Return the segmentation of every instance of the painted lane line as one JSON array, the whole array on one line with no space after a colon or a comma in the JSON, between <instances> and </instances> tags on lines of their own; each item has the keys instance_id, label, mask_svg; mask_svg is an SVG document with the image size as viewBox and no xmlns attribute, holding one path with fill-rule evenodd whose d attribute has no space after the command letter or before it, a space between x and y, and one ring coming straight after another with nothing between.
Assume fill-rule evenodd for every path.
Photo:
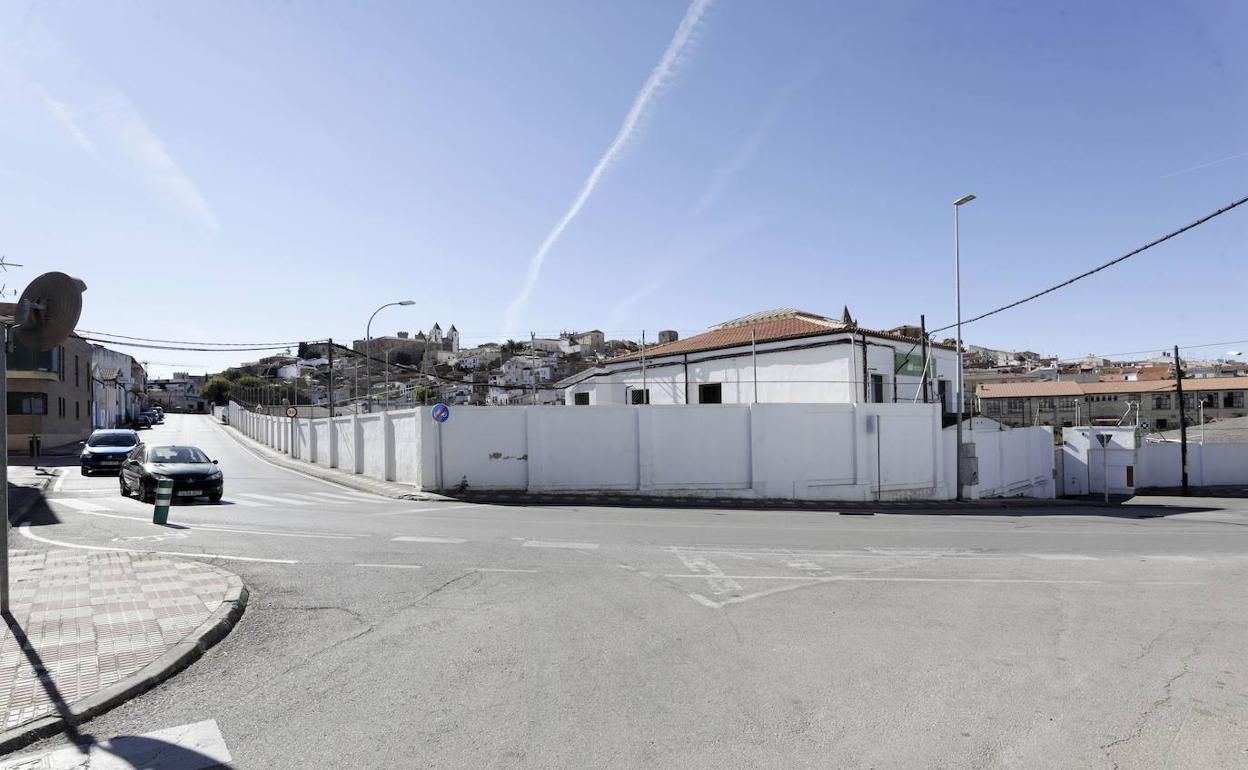
<instances>
[{"instance_id":1,"label":"painted lane line","mask_svg":"<svg viewBox=\"0 0 1248 770\"><path fill-rule=\"evenodd\" d=\"M164 729L139 736L118 736L101 743L88 742L79 747L59 749L41 754L0 761L0 770L27 770L32 767L41 770L78 770L89 767L93 770L131 770L139 766L151 770L199 770L227 765L233 760L215 719L200 722Z\"/></svg>"},{"instance_id":2,"label":"painted lane line","mask_svg":"<svg viewBox=\"0 0 1248 770\"><path fill-rule=\"evenodd\" d=\"M57 474L57 478L52 487L52 491L59 493L65 480L69 474L68 469L63 469Z\"/></svg>"},{"instance_id":3,"label":"painted lane line","mask_svg":"<svg viewBox=\"0 0 1248 770\"><path fill-rule=\"evenodd\" d=\"M1185 555L1161 555L1143 554L1140 558L1147 560L1165 561L1181 563L1192 563L1209 561L1205 558Z\"/></svg>"},{"instance_id":4,"label":"painted lane line","mask_svg":"<svg viewBox=\"0 0 1248 770\"><path fill-rule=\"evenodd\" d=\"M599 548L599 544L595 543L571 542L547 541L526 540L522 547L548 548L590 550Z\"/></svg>"},{"instance_id":5,"label":"painted lane line","mask_svg":"<svg viewBox=\"0 0 1248 770\"><path fill-rule=\"evenodd\" d=\"M253 562L281 564L299 564L297 560L262 558L220 554L147 550L75 544L51 539L36 535L31 532L29 524L22 524L19 528L19 534L31 540L51 545L83 550L136 553L148 553L195 558L230 560Z\"/></svg>"},{"instance_id":6,"label":"painted lane line","mask_svg":"<svg viewBox=\"0 0 1248 770\"><path fill-rule=\"evenodd\" d=\"M741 592L744 588L734 579L724 574L721 568L702 555L687 554L677 548L672 551L690 572L695 574L690 577L706 578L708 586L712 592L718 595Z\"/></svg>"},{"instance_id":7,"label":"painted lane line","mask_svg":"<svg viewBox=\"0 0 1248 770\"><path fill-rule=\"evenodd\" d=\"M533 569L503 568L477 567L473 567L473 571L481 572L500 573L537 573L541 570Z\"/></svg>"},{"instance_id":8,"label":"painted lane line","mask_svg":"<svg viewBox=\"0 0 1248 770\"><path fill-rule=\"evenodd\" d=\"M315 505L312 502L281 497L252 493L238 493L243 497L260 500L280 505L295 506L306 506Z\"/></svg>"},{"instance_id":9,"label":"painted lane line","mask_svg":"<svg viewBox=\"0 0 1248 770\"><path fill-rule=\"evenodd\" d=\"M1094 561L1099 559L1092 556L1077 554L1056 554L1030 553L1023 555L1030 558L1055 561Z\"/></svg>"},{"instance_id":10,"label":"painted lane line","mask_svg":"<svg viewBox=\"0 0 1248 770\"><path fill-rule=\"evenodd\" d=\"M364 504L374 504L386 502L385 500L370 500L361 498L352 500L337 500L328 498L318 494L294 493L284 493L286 496L301 500L305 500L316 505L349 504L357 505Z\"/></svg>"},{"instance_id":11,"label":"painted lane line","mask_svg":"<svg viewBox=\"0 0 1248 770\"><path fill-rule=\"evenodd\" d=\"M422 565L398 564L372 563L358 563L353 566L361 568L381 568L404 569L423 569Z\"/></svg>"},{"instance_id":12,"label":"painted lane line","mask_svg":"<svg viewBox=\"0 0 1248 770\"><path fill-rule=\"evenodd\" d=\"M479 508L484 506L473 504L462 504L460 505L448 505L433 507L412 509L408 509L378 513L371 515L380 517L443 511L470 508Z\"/></svg>"},{"instance_id":13,"label":"painted lane line","mask_svg":"<svg viewBox=\"0 0 1248 770\"><path fill-rule=\"evenodd\" d=\"M367 536L361 535L351 535L302 532L283 532L230 527L207 524L177 524L190 530L218 531L248 534L325 539L355 539ZM82 510L78 512L87 515L151 523L151 517L137 517L99 511L92 511Z\"/></svg>"},{"instance_id":14,"label":"painted lane line","mask_svg":"<svg viewBox=\"0 0 1248 770\"><path fill-rule=\"evenodd\" d=\"M467 542L465 539L456 538L425 536L401 536L392 538L392 541L401 542L433 543L444 544L461 544Z\"/></svg>"}]
</instances>

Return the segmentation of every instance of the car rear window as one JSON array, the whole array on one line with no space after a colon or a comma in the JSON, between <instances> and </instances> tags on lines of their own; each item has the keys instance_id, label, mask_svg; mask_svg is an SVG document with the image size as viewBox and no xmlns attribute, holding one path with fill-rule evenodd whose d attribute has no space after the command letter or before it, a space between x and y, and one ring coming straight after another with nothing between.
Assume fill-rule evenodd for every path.
<instances>
[{"instance_id":1,"label":"car rear window","mask_svg":"<svg viewBox=\"0 0 1248 770\"><path fill-rule=\"evenodd\" d=\"M87 446L98 447L128 447L135 446L138 442L136 435L132 433L105 433L103 434L95 434L90 437L87 442Z\"/></svg>"}]
</instances>

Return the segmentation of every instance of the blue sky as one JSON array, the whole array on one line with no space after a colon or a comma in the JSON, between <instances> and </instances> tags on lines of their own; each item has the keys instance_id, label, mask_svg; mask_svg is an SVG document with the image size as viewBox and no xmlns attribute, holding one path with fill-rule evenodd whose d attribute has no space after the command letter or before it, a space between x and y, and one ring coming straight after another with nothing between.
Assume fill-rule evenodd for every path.
<instances>
[{"instance_id":1,"label":"blue sky","mask_svg":"<svg viewBox=\"0 0 1248 770\"><path fill-rule=\"evenodd\" d=\"M686 334L759 309L788 306L836 315L846 303L863 324L882 328L927 317L930 328L952 321L952 200L970 191L980 197L963 210L963 307L968 316L1047 286L1248 194L1248 7L1241 3L705 2L586 3L569 1L518 3L9 3L0 13L0 251L25 266L4 276L11 289L53 268L81 275L89 285L81 327L135 336L232 342L362 337L367 316L382 302L412 298L418 305L382 311L373 333L456 324L468 342L597 327L618 338L672 327ZM1246 339L1247 206L1068 290L966 328L969 342L1069 356ZM133 350L164 371L213 369L257 355ZM599 167L600 172L580 207L550 243L527 298L521 295L536 255Z\"/></svg>"}]
</instances>

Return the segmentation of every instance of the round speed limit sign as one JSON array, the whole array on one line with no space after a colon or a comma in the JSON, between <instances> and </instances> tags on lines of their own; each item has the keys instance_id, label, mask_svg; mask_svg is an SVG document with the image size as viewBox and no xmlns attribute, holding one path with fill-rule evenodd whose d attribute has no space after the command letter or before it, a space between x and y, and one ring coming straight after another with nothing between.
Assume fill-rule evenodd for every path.
<instances>
[{"instance_id":1,"label":"round speed limit sign","mask_svg":"<svg viewBox=\"0 0 1248 770\"><path fill-rule=\"evenodd\" d=\"M291 405L286 408L285 413L288 418L294 418L298 416L298 411L296 406Z\"/></svg>"}]
</instances>

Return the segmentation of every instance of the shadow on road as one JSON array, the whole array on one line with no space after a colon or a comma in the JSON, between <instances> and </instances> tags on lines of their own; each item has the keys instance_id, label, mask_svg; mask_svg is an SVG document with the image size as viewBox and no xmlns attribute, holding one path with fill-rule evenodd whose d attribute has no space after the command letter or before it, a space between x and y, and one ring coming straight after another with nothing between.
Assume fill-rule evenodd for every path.
<instances>
[{"instance_id":1,"label":"shadow on road","mask_svg":"<svg viewBox=\"0 0 1248 770\"><path fill-rule=\"evenodd\" d=\"M34 526L52 525L61 523L40 490L34 488L17 486L9 483L8 490L8 512L10 521L14 526L25 523ZM21 510L26 508L19 518L16 513ZM26 503L33 498L33 502Z\"/></svg>"}]
</instances>

